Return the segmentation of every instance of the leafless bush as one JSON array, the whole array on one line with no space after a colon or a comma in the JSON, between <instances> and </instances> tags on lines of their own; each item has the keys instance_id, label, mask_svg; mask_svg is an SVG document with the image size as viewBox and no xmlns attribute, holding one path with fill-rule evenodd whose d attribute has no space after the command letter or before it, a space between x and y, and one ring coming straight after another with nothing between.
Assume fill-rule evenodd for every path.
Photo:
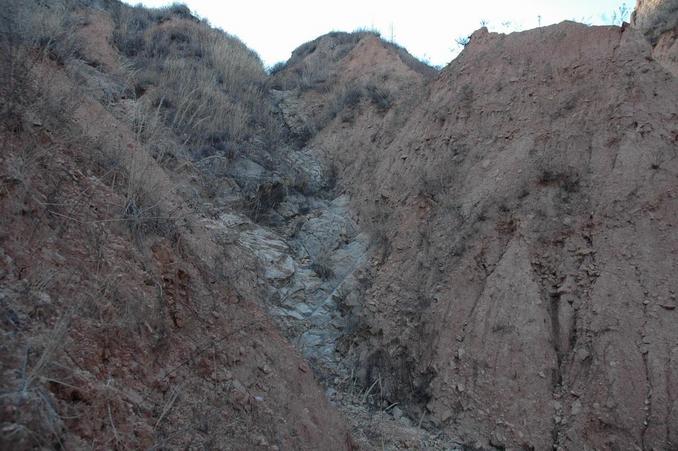
<instances>
[{"instance_id":1,"label":"leafless bush","mask_svg":"<svg viewBox=\"0 0 678 451\"><path fill-rule=\"evenodd\" d=\"M34 16L31 25L32 38L42 52L61 64L78 55L81 49L81 44L75 31L80 23L78 18L73 13L71 3L66 1L61 2L57 1L48 3L41 3L30 13Z\"/></svg>"},{"instance_id":2,"label":"leafless bush","mask_svg":"<svg viewBox=\"0 0 678 451\"><path fill-rule=\"evenodd\" d=\"M382 260L386 258L389 254L391 245L389 236L388 227L391 214L387 206L379 202L371 202L362 206L360 210L361 221L363 222L364 226L370 237L370 247L375 254Z\"/></svg>"},{"instance_id":3,"label":"leafless bush","mask_svg":"<svg viewBox=\"0 0 678 451\"><path fill-rule=\"evenodd\" d=\"M358 105L363 96L363 91L360 87L356 86L352 86L342 93L341 99L342 107L345 108L352 108Z\"/></svg>"},{"instance_id":4,"label":"leafless bush","mask_svg":"<svg viewBox=\"0 0 678 451\"><path fill-rule=\"evenodd\" d=\"M148 10L140 6L132 7L128 7L123 4L117 4L113 11L113 18L116 25L113 35L113 42L124 55L131 57L138 55L144 48L144 33L151 23L151 18Z\"/></svg>"},{"instance_id":5,"label":"leafless bush","mask_svg":"<svg viewBox=\"0 0 678 451\"><path fill-rule=\"evenodd\" d=\"M268 71L269 75L274 76L284 70L286 66L285 62L282 61L275 64L268 69Z\"/></svg>"},{"instance_id":6,"label":"leafless bush","mask_svg":"<svg viewBox=\"0 0 678 451\"><path fill-rule=\"evenodd\" d=\"M345 122L350 122L355 118L356 108L363 99L367 98L380 112L384 112L390 109L392 105L392 100L389 92L372 84L368 84L364 86L357 84L352 84L341 89L337 90L331 100L327 103L323 112L312 125L311 129L315 131L321 129L338 116Z\"/></svg>"},{"instance_id":7,"label":"leafless bush","mask_svg":"<svg viewBox=\"0 0 678 451\"><path fill-rule=\"evenodd\" d=\"M258 221L272 209L279 205L286 198L289 182L284 183L280 181L262 183L257 185L253 195L250 196L247 203L246 210L249 215L254 221Z\"/></svg>"},{"instance_id":8,"label":"leafless bush","mask_svg":"<svg viewBox=\"0 0 678 451\"><path fill-rule=\"evenodd\" d=\"M145 145L141 136L144 130L135 130L139 139L135 144L123 145L108 133L86 143L92 148L94 161L99 165L101 171L100 178L109 184L110 188L121 195L121 202L115 205L115 221L123 221L139 244L147 233L173 239L177 236L176 213L168 206L173 188L161 165L162 159L152 154L149 145Z\"/></svg>"},{"instance_id":9,"label":"leafless bush","mask_svg":"<svg viewBox=\"0 0 678 451\"><path fill-rule=\"evenodd\" d=\"M172 136L171 132L164 123L161 110L162 104L155 106L149 104L148 99L143 98L132 103L130 113L132 129L135 133L136 141L144 146L149 152L152 157L163 167L175 167L180 157L184 156L183 150Z\"/></svg>"},{"instance_id":10,"label":"leafless bush","mask_svg":"<svg viewBox=\"0 0 678 451\"><path fill-rule=\"evenodd\" d=\"M372 103L376 106L379 111L384 112L390 109L392 105L392 100L389 92L384 89L372 84L368 84L365 89Z\"/></svg>"},{"instance_id":11,"label":"leafless bush","mask_svg":"<svg viewBox=\"0 0 678 451\"><path fill-rule=\"evenodd\" d=\"M466 36L462 36L455 38L455 43L456 43L458 47L463 48L467 46L470 42L470 37Z\"/></svg>"},{"instance_id":12,"label":"leafless bush","mask_svg":"<svg viewBox=\"0 0 678 451\"><path fill-rule=\"evenodd\" d=\"M152 160L141 151L133 155L127 167L127 184L124 201L121 213L134 237L139 241L149 232L160 236L169 237L175 236L177 232L174 218L163 207L169 193L160 169L153 165Z\"/></svg>"},{"instance_id":13,"label":"leafless bush","mask_svg":"<svg viewBox=\"0 0 678 451\"><path fill-rule=\"evenodd\" d=\"M355 108L364 97L364 92L363 88L357 85L351 85L337 90L326 105L323 112L315 120L309 127L309 140L319 130L325 127L331 121L341 114L341 119L346 122L350 122L354 118Z\"/></svg>"},{"instance_id":14,"label":"leafless bush","mask_svg":"<svg viewBox=\"0 0 678 451\"><path fill-rule=\"evenodd\" d=\"M76 24L70 11L69 2L59 1L44 3L30 0L25 2L16 2L8 0L0 0L0 58L3 62L0 66L0 117L4 126L12 130L22 129L22 114L30 104L41 102L43 107L60 108L64 105L64 93L58 93L51 88L51 83L35 71L36 67L48 58L62 64L70 58L76 55L79 47L74 31ZM54 111L47 111L45 116L53 115Z\"/></svg>"},{"instance_id":15,"label":"leafless bush","mask_svg":"<svg viewBox=\"0 0 678 451\"><path fill-rule=\"evenodd\" d=\"M34 383L40 379L51 364L55 356L60 350L67 333L69 324L72 319L74 311L72 309L63 313L53 328L39 343L42 349L40 356L24 374L22 386L20 390L23 392L30 390Z\"/></svg>"},{"instance_id":16,"label":"leafless bush","mask_svg":"<svg viewBox=\"0 0 678 451\"><path fill-rule=\"evenodd\" d=\"M328 249L323 249L313 260L311 265L311 269L323 280L331 279L334 275L334 271L332 267L331 254Z\"/></svg>"},{"instance_id":17,"label":"leafless bush","mask_svg":"<svg viewBox=\"0 0 678 451\"><path fill-rule=\"evenodd\" d=\"M15 412L14 416L10 414L11 422L4 422L2 442L7 449L20 449L58 447L63 447L62 438L64 426L62 419L56 410L54 400L46 385L55 381L52 374L63 358L63 346L68 334L68 328L72 315L72 309L60 316L52 330L34 338L28 342L17 373L19 386L15 390L6 391L0 399L0 407L5 412Z\"/></svg>"},{"instance_id":18,"label":"leafless bush","mask_svg":"<svg viewBox=\"0 0 678 451\"><path fill-rule=\"evenodd\" d=\"M36 0L26 0L22 2L18 2L7 0L0 0L0 21L3 25L2 37L5 44L14 45L22 45L31 49L34 57L49 57L61 63L78 54L80 47L78 39L74 32L79 24L79 20L77 16L73 14L74 3L68 0L57 0L50 2L44 2Z\"/></svg>"},{"instance_id":19,"label":"leafless bush","mask_svg":"<svg viewBox=\"0 0 678 451\"><path fill-rule=\"evenodd\" d=\"M326 92L328 86L332 76L329 65L325 61L320 58L308 58L304 63L303 68L298 68L300 79L300 86L301 90L314 89L322 92Z\"/></svg>"},{"instance_id":20,"label":"leafless bush","mask_svg":"<svg viewBox=\"0 0 678 451\"><path fill-rule=\"evenodd\" d=\"M129 57L133 57L142 53L145 49L145 39L144 34L152 25L159 24L169 20L173 17L181 18L191 20L198 20L193 17L189 8L185 5L176 3L167 7L151 9L139 5L135 6L128 6L122 3L116 3L110 6L112 15L116 26L113 35L113 42L123 54Z\"/></svg>"}]
</instances>

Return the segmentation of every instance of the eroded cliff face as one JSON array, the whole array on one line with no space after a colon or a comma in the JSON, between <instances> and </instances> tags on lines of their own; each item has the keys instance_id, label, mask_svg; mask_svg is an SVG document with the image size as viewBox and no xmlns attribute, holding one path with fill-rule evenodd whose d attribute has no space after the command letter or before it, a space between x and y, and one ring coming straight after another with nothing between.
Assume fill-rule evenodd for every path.
<instances>
[{"instance_id":1,"label":"eroded cliff face","mask_svg":"<svg viewBox=\"0 0 678 451\"><path fill-rule=\"evenodd\" d=\"M643 33L653 46L653 57L663 64L674 75L678 75L678 3L674 0L639 0L631 19L631 26Z\"/></svg>"},{"instance_id":2,"label":"eroded cliff face","mask_svg":"<svg viewBox=\"0 0 678 451\"><path fill-rule=\"evenodd\" d=\"M347 339L366 385L378 379L389 401L407 404L412 418L423 418L463 441L481 446L550 448L669 447L676 445L676 359L678 332L671 325L676 314L676 258L678 115L678 82L652 56L653 48L637 30L614 27L590 27L568 22L508 36L477 31L465 51L435 79L419 89L417 103L403 124L396 121L397 107L384 113L360 103L350 128L335 120L310 143L326 159L340 165L343 185L352 195L363 226L380 240L372 265L374 278L358 314L362 325Z\"/></svg>"}]
</instances>

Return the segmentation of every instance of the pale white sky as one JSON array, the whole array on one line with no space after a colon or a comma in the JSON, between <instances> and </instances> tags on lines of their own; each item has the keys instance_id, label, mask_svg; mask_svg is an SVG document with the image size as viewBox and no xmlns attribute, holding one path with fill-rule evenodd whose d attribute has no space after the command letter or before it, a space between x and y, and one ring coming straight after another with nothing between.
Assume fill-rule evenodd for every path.
<instances>
[{"instance_id":1,"label":"pale white sky","mask_svg":"<svg viewBox=\"0 0 678 451\"><path fill-rule=\"evenodd\" d=\"M523 0L519 1L499 0L473 0L469 1L437 0L400 1L396 0L349 0L326 2L307 0L268 1L260 0L184 0L194 13L209 20L211 24L239 37L244 43L257 52L267 66L288 59L292 50L304 43L330 31L353 31L358 28L377 29L386 40L393 36L395 42L404 47L414 55L436 65L446 65L459 51L454 39L469 34L480 26L481 21L486 21L490 30L505 32L528 29L572 19L593 24L611 23L612 16L624 4L631 10L635 5L635 0ZM143 0L142 5L154 7L174 3L167 0ZM139 3L135 0L126 3Z\"/></svg>"}]
</instances>

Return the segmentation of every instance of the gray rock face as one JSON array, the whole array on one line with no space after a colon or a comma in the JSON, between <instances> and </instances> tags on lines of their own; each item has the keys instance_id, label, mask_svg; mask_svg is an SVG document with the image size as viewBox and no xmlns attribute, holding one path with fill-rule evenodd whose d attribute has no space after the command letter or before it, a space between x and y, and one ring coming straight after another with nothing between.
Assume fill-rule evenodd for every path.
<instances>
[{"instance_id":1,"label":"gray rock face","mask_svg":"<svg viewBox=\"0 0 678 451\"><path fill-rule=\"evenodd\" d=\"M243 184L248 184L246 183L255 184L261 182L268 175L268 171L262 166L251 159L240 157L230 163L226 172L230 176Z\"/></svg>"},{"instance_id":2,"label":"gray rock face","mask_svg":"<svg viewBox=\"0 0 678 451\"><path fill-rule=\"evenodd\" d=\"M310 149L303 149L301 150L288 152L285 156L285 161L290 168L295 178L295 184L306 193L311 194L320 192L327 185L328 179L327 171Z\"/></svg>"},{"instance_id":3,"label":"gray rock face","mask_svg":"<svg viewBox=\"0 0 678 451\"><path fill-rule=\"evenodd\" d=\"M306 357L322 360L323 364L330 367L336 367L336 344L347 325L347 318L342 315L339 306L340 298L350 292L359 289L355 274L365 264L368 242L367 235L357 233L357 227L350 218L347 197L340 197L322 208L312 212L297 234L291 241L291 246L296 249L296 257L305 268L298 271L288 286L280 291L288 308L279 312L283 317L290 316L296 319L303 318L305 331L298 337ZM323 265L327 266L328 274L322 279L311 267L321 259Z\"/></svg>"},{"instance_id":4,"label":"gray rock face","mask_svg":"<svg viewBox=\"0 0 678 451\"><path fill-rule=\"evenodd\" d=\"M290 220L296 217L307 213L310 209L310 203L308 198L296 193L290 193L276 208L276 212L282 217L287 220Z\"/></svg>"},{"instance_id":5,"label":"gray rock face","mask_svg":"<svg viewBox=\"0 0 678 451\"><path fill-rule=\"evenodd\" d=\"M281 239L273 233L262 228L255 228L255 229L242 232L239 239L240 244L251 251L256 255L262 266L266 279L276 283L285 281L295 274L296 268L295 262L290 255L290 250L288 245Z\"/></svg>"},{"instance_id":6,"label":"gray rock face","mask_svg":"<svg viewBox=\"0 0 678 451\"><path fill-rule=\"evenodd\" d=\"M310 215L295 238L294 242L299 248L300 253L306 253L313 261L325 253L331 252L350 242L357 233L357 227L349 217L348 204L348 198L344 196L336 199L324 208L315 212Z\"/></svg>"},{"instance_id":7,"label":"gray rock face","mask_svg":"<svg viewBox=\"0 0 678 451\"><path fill-rule=\"evenodd\" d=\"M357 309L359 301L356 293L361 288L356 276L365 265L368 246L368 236L360 233L349 208L349 196L341 196L329 201L318 196L326 196L333 182L331 170L316 157L313 148L284 147L278 150L271 170L254 156L239 157L229 165L227 173L242 189L244 196L251 196L261 186L280 182L285 188L284 198L273 206L267 217L269 227L264 227L242 216L223 214L214 226L229 234L231 241L251 253L259 263L263 283L268 293L267 307L277 320L292 342L297 344L305 356L332 372L338 368L337 341L349 325L346 314L347 302ZM272 91L284 120L292 134L300 138L309 132L309 120L299 99L293 91Z\"/></svg>"},{"instance_id":8,"label":"gray rock face","mask_svg":"<svg viewBox=\"0 0 678 451\"><path fill-rule=\"evenodd\" d=\"M294 196L280 206L281 214L290 217L299 217L303 224L293 237L285 237L273 230L254 223L246 217L234 214L222 214L218 220L210 222L210 227L229 236L231 242L251 253L258 261L264 284L269 294L267 307L278 319L292 341L298 345L306 357L333 371L337 369L338 361L336 350L337 341L347 327L348 318L342 314L340 306L347 296L359 289L359 282L355 275L365 264L368 245L368 236L357 233L357 225L351 220L347 197L340 197L331 202ZM321 258L327 270L325 277L320 277L313 264ZM315 208L302 215L300 206L303 202Z\"/></svg>"},{"instance_id":9,"label":"gray rock face","mask_svg":"<svg viewBox=\"0 0 678 451\"><path fill-rule=\"evenodd\" d=\"M678 0L638 0L634 13L632 14L631 25L640 31L650 40L652 44L656 44L659 38L663 33L674 30L678 27Z\"/></svg>"},{"instance_id":10,"label":"gray rock face","mask_svg":"<svg viewBox=\"0 0 678 451\"><path fill-rule=\"evenodd\" d=\"M276 99L284 120L292 135L303 141L309 136L311 132L310 128L312 123L309 119L303 112L302 103L295 95L294 91L283 91L273 90L271 95Z\"/></svg>"}]
</instances>

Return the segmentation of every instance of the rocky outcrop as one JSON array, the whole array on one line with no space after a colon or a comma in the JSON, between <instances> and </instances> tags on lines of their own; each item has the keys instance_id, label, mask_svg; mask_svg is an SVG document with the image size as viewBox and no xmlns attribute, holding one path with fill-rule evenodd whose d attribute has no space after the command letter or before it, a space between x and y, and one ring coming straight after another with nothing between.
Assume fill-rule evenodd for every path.
<instances>
[{"instance_id":1,"label":"rocky outcrop","mask_svg":"<svg viewBox=\"0 0 678 451\"><path fill-rule=\"evenodd\" d=\"M653 57L659 61L674 75L678 75L678 0L638 0L631 22L632 27L638 29L650 42L654 48Z\"/></svg>"},{"instance_id":2,"label":"rocky outcrop","mask_svg":"<svg viewBox=\"0 0 678 451\"><path fill-rule=\"evenodd\" d=\"M642 32L648 38L652 44L656 44L662 34L674 30L678 25L678 2L675 0L638 0L635 11L633 12L631 20L631 25Z\"/></svg>"}]
</instances>

